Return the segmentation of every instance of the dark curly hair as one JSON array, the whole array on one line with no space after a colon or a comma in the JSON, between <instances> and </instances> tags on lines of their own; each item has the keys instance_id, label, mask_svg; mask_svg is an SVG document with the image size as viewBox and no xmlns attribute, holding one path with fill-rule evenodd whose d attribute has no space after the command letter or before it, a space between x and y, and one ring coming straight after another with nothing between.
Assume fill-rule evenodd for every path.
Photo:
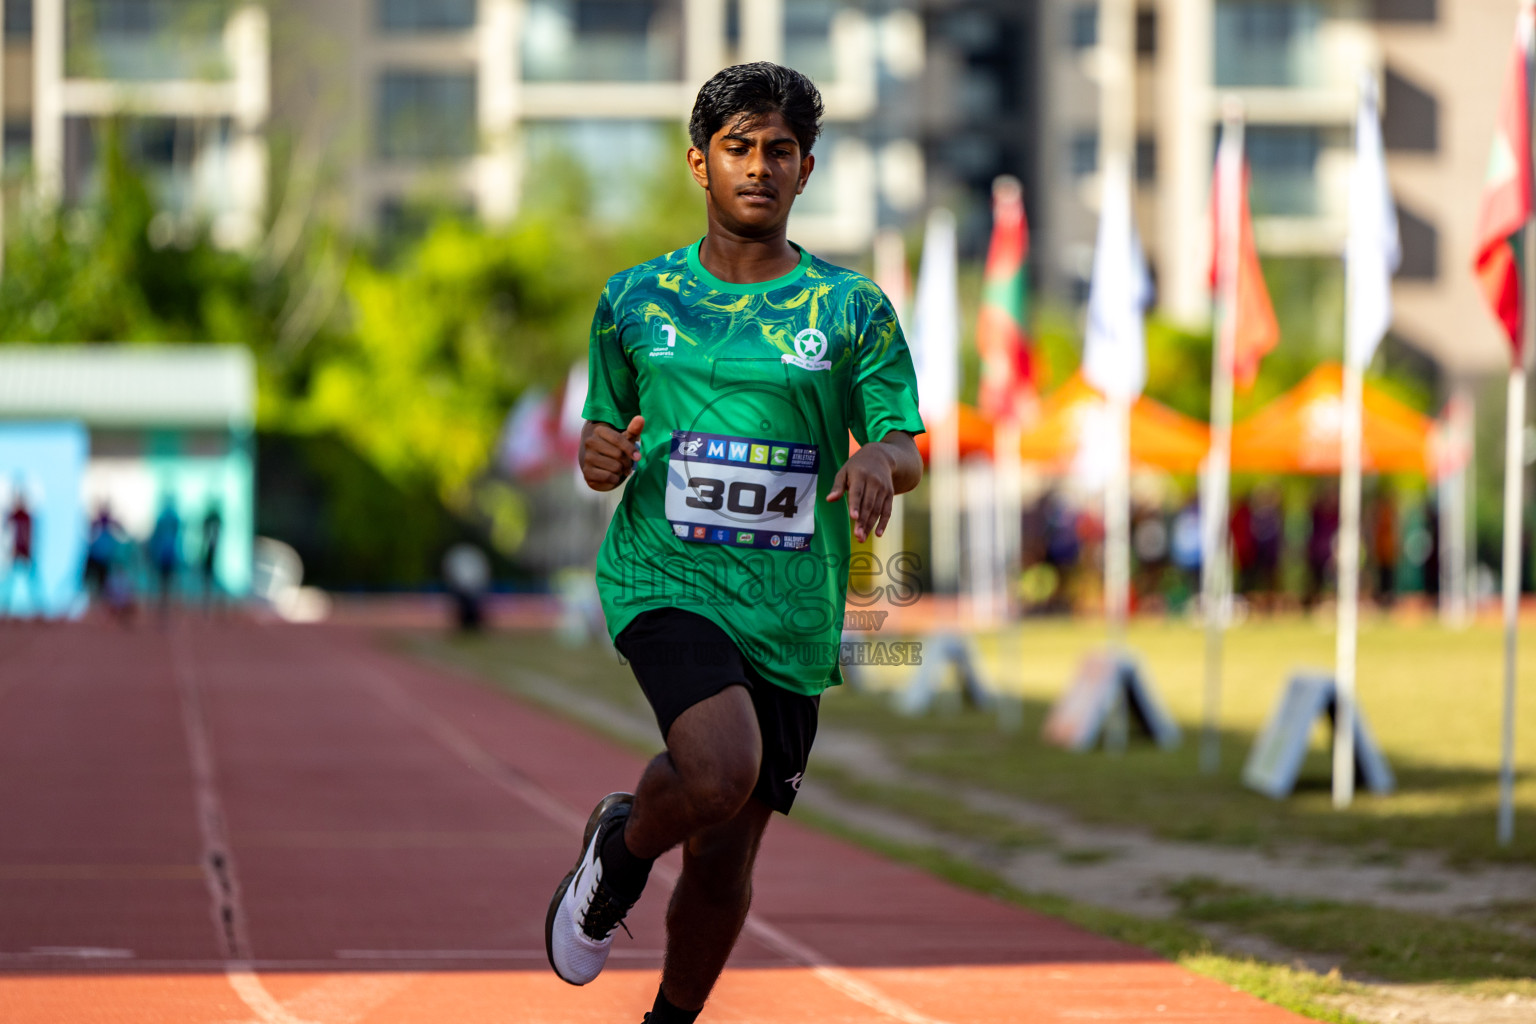
<instances>
[{"instance_id":1,"label":"dark curly hair","mask_svg":"<svg viewBox=\"0 0 1536 1024\"><path fill-rule=\"evenodd\" d=\"M726 67L701 86L689 122L690 140L695 148L706 153L709 141L728 123L744 120L750 123L768 114L780 113L796 136L802 155L809 154L820 132L824 108L820 93L814 84L800 72L769 62L757 62Z\"/></svg>"}]
</instances>

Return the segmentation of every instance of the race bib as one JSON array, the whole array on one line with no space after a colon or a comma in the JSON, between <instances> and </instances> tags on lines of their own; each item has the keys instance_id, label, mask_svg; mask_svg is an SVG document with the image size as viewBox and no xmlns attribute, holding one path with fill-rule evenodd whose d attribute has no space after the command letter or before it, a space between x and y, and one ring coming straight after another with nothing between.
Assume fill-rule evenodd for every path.
<instances>
[{"instance_id":1,"label":"race bib","mask_svg":"<svg viewBox=\"0 0 1536 1024\"><path fill-rule=\"evenodd\" d=\"M665 512L676 536L685 541L777 550L799 551L808 549L815 529L814 515L817 492L818 449L815 445L674 430L670 448L665 505Z\"/></svg>"}]
</instances>

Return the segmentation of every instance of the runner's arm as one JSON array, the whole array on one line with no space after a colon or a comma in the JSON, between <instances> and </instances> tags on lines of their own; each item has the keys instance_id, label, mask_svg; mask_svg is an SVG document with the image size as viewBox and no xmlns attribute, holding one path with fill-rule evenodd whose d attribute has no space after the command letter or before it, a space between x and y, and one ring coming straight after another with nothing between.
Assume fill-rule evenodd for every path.
<instances>
[{"instance_id":1,"label":"runner's arm","mask_svg":"<svg viewBox=\"0 0 1536 1024\"><path fill-rule=\"evenodd\" d=\"M598 491L608 491L622 483L640 457L638 442L644 425L643 417L636 415L622 432L608 423L588 420L583 426L579 451L579 464L584 478L589 487Z\"/></svg>"},{"instance_id":2,"label":"runner's arm","mask_svg":"<svg viewBox=\"0 0 1536 1024\"><path fill-rule=\"evenodd\" d=\"M912 490L921 478L922 464L912 434L902 430L891 430L878 441L864 445L839 469L826 500L837 501L846 494L856 539L862 542L872 533L882 537L890 517L894 495Z\"/></svg>"}]
</instances>

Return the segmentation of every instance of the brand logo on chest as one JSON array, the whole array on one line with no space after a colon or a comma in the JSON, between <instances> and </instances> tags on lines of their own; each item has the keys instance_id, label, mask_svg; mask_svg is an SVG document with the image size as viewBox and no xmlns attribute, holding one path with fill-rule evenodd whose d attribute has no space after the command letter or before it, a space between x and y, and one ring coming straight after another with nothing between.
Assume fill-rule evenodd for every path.
<instances>
[{"instance_id":1,"label":"brand logo on chest","mask_svg":"<svg viewBox=\"0 0 1536 1024\"><path fill-rule=\"evenodd\" d=\"M674 354L677 335L676 327L671 324L663 323L658 325L658 341L653 346L648 354L650 358L671 358Z\"/></svg>"},{"instance_id":2,"label":"brand logo on chest","mask_svg":"<svg viewBox=\"0 0 1536 1024\"><path fill-rule=\"evenodd\" d=\"M831 362L824 359L828 348L828 340L822 332L814 328L807 328L800 331L794 338L795 352L782 354L782 362L811 371L830 370Z\"/></svg>"}]
</instances>

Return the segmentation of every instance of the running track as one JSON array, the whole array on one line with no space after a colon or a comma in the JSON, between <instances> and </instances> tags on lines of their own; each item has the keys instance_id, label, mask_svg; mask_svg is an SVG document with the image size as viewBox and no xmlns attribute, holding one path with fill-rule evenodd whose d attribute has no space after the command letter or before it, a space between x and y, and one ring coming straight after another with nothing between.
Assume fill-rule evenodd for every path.
<instances>
[{"instance_id":1,"label":"running track","mask_svg":"<svg viewBox=\"0 0 1536 1024\"><path fill-rule=\"evenodd\" d=\"M597 797L636 778L641 760L590 734L465 680L388 655L360 631L182 620L170 628L0 625L0 1017L7 1024L439 1024L635 1024L655 993L664 895L676 862L663 860L603 976L582 990L558 982L545 963L541 927L550 889L573 861L579 828ZM1134 949L959 889L779 819L770 828L759 868L756 912L702 1021L831 1024L994 1024L1041 1021L1281 1023L1301 1019Z\"/></svg>"}]
</instances>

